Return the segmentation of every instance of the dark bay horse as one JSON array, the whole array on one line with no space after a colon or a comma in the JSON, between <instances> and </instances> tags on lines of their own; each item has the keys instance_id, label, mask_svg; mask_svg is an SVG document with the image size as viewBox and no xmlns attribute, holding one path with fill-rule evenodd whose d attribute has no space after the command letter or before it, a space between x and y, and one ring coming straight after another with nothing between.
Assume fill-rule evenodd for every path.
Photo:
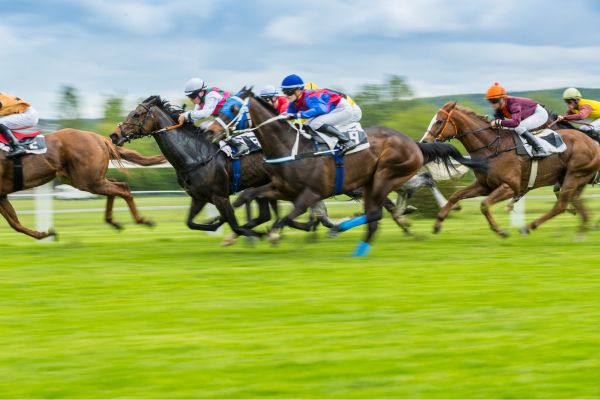
<instances>
[{"instance_id":1,"label":"dark bay horse","mask_svg":"<svg viewBox=\"0 0 600 400\"><path fill-rule=\"evenodd\" d=\"M359 188L363 188L365 214L345 222L336 227L336 231L343 231L365 223L369 227L364 241L360 242L355 255L364 255L368 253L370 242L382 216L382 208L390 191L398 188L411 178L424 164L437 159L450 163L451 157L464 164L477 169L486 169L486 162L474 159L470 160L464 158L453 146L440 143L428 144L420 144L393 129L384 127L374 127L366 130L371 148L344 157L345 167L345 175L341 193L350 193ZM292 212L275 223L270 233L272 240L278 240L281 229L307 210L313 204L334 194L336 168L333 157L308 157L272 166L273 176L268 197L293 201L294 207ZM255 133L267 158L274 159L290 156L293 148L297 148L299 154L308 155L315 151L312 142L299 133L290 122L283 119L270 105L254 95L251 90L244 88L238 95L248 104L250 117L256 128ZM228 133L223 125L215 122L209 126L208 130L214 133L216 141ZM222 112L219 117L225 122L231 119Z\"/></svg>"},{"instance_id":2,"label":"dark bay horse","mask_svg":"<svg viewBox=\"0 0 600 400\"><path fill-rule=\"evenodd\" d=\"M110 181L105 177L110 159L118 162L122 159L144 166L155 165L166 161L162 155L147 157L134 151L115 147L108 138L92 132L73 129L62 129L44 136L47 146L47 153L37 155L26 155L22 157L23 173L23 189L32 188L46 183L57 177L62 178L77 188L89 192L107 196L105 221L114 227L120 229L121 225L113 220L112 212L115 196L122 197L126 202L137 224L153 225L153 223L139 214L127 183ZM7 195L15 191L13 179L14 165L12 160L7 160L4 153L0 151L0 212L15 230L37 239L55 235L55 231L42 232L31 230L21 224L14 209L8 200Z\"/></svg>"},{"instance_id":3,"label":"dark bay horse","mask_svg":"<svg viewBox=\"0 0 600 400\"><path fill-rule=\"evenodd\" d=\"M191 229L207 231L214 231L227 221L235 233L222 242L226 245L233 244L234 235L257 237L261 234L251 229L271 219L269 199L257 199L259 206L259 216L244 225L239 225L229 198L232 193L231 181L234 173L231 159L225 156L218 146L214 144L207 135L191 123L187 122L178 128L167 131L163 129L173 126L181 110L157 96L150 96L136 107L118 127L111 137L114 143L120 146L128 140L152 135L163 153L176 170L179 185L191 196L192 201L187 220L187 226ZM267 185L270 181L269 166L263 162L263 153L257 152L240 157L239 190ZM195 223L194 219L208 202L216 206L220 214L217 219L204 223ZM316 222L328 224L326 217L319 216L317 221L306 223L294 223L293 227L307 231L313 229Z\"/></svg>"},{"instance_id":4,"label":"dark bay horse","mask_svg":"<svg viewBox=\"0 0 600 400\"><path fill-rule=\"evenodd\" d=\"M576 129L562 129L558 130L567 147L566 152L551 155L543 159L539 160L537 178L531 188L529 184L532 161L528 156L516 154L513 137L508 130L493 130L486 118L477 115L473 112L456 105L456 102L448 102L439 110L422 140L427 142L448 140L454 138L458 139L472 156L483 156L489 158L489 170L475 172L476 180L470 185L452 195L445 206L439 212L434 228L435 233L440 231L442 223L453 206L462 199L480 196L488 196L481 202L481 211L487 219L492 230L505 238L509 233L499 226L490 212L490 206L500 201L512 198L519 198L532 188L558 184L557 202L550 211L521 229L521 233L528 233L553 217L565 211L568 204L572 203L582 219L579 231L582 235L587 229L588 221L588 213L580 197L585 185L591 182L600 167L600 151L595 141Z\"/></svg>"}]
</instances>

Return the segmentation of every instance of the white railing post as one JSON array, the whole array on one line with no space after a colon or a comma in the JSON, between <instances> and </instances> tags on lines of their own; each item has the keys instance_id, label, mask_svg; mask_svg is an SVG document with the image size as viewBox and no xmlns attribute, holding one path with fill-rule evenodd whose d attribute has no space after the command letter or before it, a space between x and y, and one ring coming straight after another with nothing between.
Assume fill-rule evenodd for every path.
<instances>
[{"instance_id":1,"label":"white railing post","mask_svg":"<svg viewBox=\"0 0 600 400\"><path fill-rule=\"evenodd\" d=\"M37 231L47 231L53 226L53 198L52 191L53 187L52 181L34 188L35 198L35 225ZM40 242L50 242L55 240L54 235L40 240Z\"/></svg>"},{"instance_id":2,"label":"white railing post","mask_svg":"<svg viewBox=\"0 0 600 400\"><path fill-rule=\"evenodd\" d=\"M525 207L526 201L524 196L520 200L515 203L512 211L510 215L510 225L513 227L523 227L525 224L525 217L526 205Z\"/></svg>"}]
</instances>

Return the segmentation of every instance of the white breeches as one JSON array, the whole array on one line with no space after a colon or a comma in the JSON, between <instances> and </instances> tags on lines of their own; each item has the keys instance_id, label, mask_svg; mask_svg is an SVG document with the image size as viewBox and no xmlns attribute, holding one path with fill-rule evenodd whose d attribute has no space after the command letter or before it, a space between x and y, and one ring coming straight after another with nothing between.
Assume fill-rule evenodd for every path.
<instances>
[{"instance_id":1,"label":"white breeches","mask_svg":"<svg viewBox=\"0 0 600 400\"><path fill-rule=\"evenodd\" d=\"M304 123L317 131L324 124L335 126L345 125L355 121L356 118L360 119L362 112L358 106L354 107L350 105L346 99L342 98L336 107L330 112L308 120Z\"/></svg>"},{"instance_id":2,"label":"white breeches","mask_svg":"<svg viewBox=\"0 0 600 400\"><path fill-rule=\"evenodd\" d=\"M37 111L31 106L22 113L13 114L5 116L0 117L0 124L4 125L10 129L15 130L24 129L36 126L38 122L39 117Z\"/></svg>"},{"instance_id":3,"label":"white breeches","mask_svg":"<svg viewBox=\"0 0 600 400\"><path fill-rule=\"evenodd\" d=\"M535 112L530 116L522 120L518 126L513 129L520 135L526 131L530 131L540 127L545 124L548 120L548 113L541 105L537 105Z\"/></svg>"},{"instance_id":4,"label":"white breeches","mask_svg":"<svg viewBox=\"0 0 600 400\"><path fill-rule=\"evenodd\" d=\"M579 122L589 124L589 125L579 125L579 130L586 131L592 130L592 129L596 131L600 131L600 118L596 119L589 118L587 119L579 120L573 122Z\"/></svg>"}]
</instances>

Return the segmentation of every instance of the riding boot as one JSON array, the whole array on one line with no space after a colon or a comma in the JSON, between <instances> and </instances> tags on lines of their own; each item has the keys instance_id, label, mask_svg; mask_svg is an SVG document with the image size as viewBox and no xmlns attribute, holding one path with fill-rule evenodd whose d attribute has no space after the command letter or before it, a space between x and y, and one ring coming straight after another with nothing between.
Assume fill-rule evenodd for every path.
<instances>
[{"instance_id":1,"label":"riding boot","mask_svg":"<svg viewBox=\"0 0 600 400\"><path fill-rule=\"evenodd\" d=\"M11 149L7 154L7 158L14 158L19 157L26 154L26 150L24 146L20 144L18 140L9 128L2 124L0 124L0 133L8 142L11 148Z\"/></svg>"},{"instance_id":2,"label":"riding boot","mask_svg":"<svg viewBox=\"0 0 600 400\"><path fill-rule=\"evenodd\" d=\"M243 139L238 141L232 140L231 139L228 143L234 150L235 148L235 154L232 155L232 158L238 158L248 153L249 152L249 148Z\"/></svg>"},{"instance_id":3,"label":"riding boot","mask_svg":"<svg viewBox=\"0 0 600 400\"><path fill-rule=\"evenodd\" d=\"M527 142L527 143L531 145L534 151L534 155L540 154L544 152L543 148L536 137L530 132L527 130L520 134Z\"/></svg>"},{"instance_id":4,"label":"riding boot","mask_svg":"<svg viewBox=\"0 0 600 400\"><path fill-rule=\"evenodd\" d=\"M332 125L324 124L316 130L334 137L338 138L338 145L340 153L343 154L357 146L353 140L351 140L344 134Z\"/></svg>"}]
</instances>

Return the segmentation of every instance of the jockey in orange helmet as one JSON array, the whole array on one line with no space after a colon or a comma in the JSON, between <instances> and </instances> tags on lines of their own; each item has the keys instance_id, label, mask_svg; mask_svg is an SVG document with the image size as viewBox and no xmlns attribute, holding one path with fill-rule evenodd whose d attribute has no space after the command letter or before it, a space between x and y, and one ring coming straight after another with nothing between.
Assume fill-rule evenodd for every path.
<instances>
[{"instance_id":1,"label":"jockey in orange helmet","mask_svg":"<svg viewBox=\"0 0 600 400\"><path fill-rule=\"evenodd\" d=\"M26 154L26 149L19 142L12 132L12 130L24 129L36 126L38 122L38 113L30 104L18 97L0 92L0 133L9 143L11 150L7 155L8 158L15 158Z\"/></svg>"},{"instance_id":2,"label":"jockey in orange helmet","mask_svg":"<svg viewBox=\"0 0 600 400\"><path fill-rule=\"evenodd\" d=\"M491 123L491 128L505 128L512 129L525 139L532 147L534 152L534 156L544 152L543 148L538 140L530 131L544 125L548 120L548 113L543 107L533 100L526 98L507 96L505 89L496 82L486 91L486 98L489 102L494 110L494 119Z\"/></svg>"}]
</instances>

